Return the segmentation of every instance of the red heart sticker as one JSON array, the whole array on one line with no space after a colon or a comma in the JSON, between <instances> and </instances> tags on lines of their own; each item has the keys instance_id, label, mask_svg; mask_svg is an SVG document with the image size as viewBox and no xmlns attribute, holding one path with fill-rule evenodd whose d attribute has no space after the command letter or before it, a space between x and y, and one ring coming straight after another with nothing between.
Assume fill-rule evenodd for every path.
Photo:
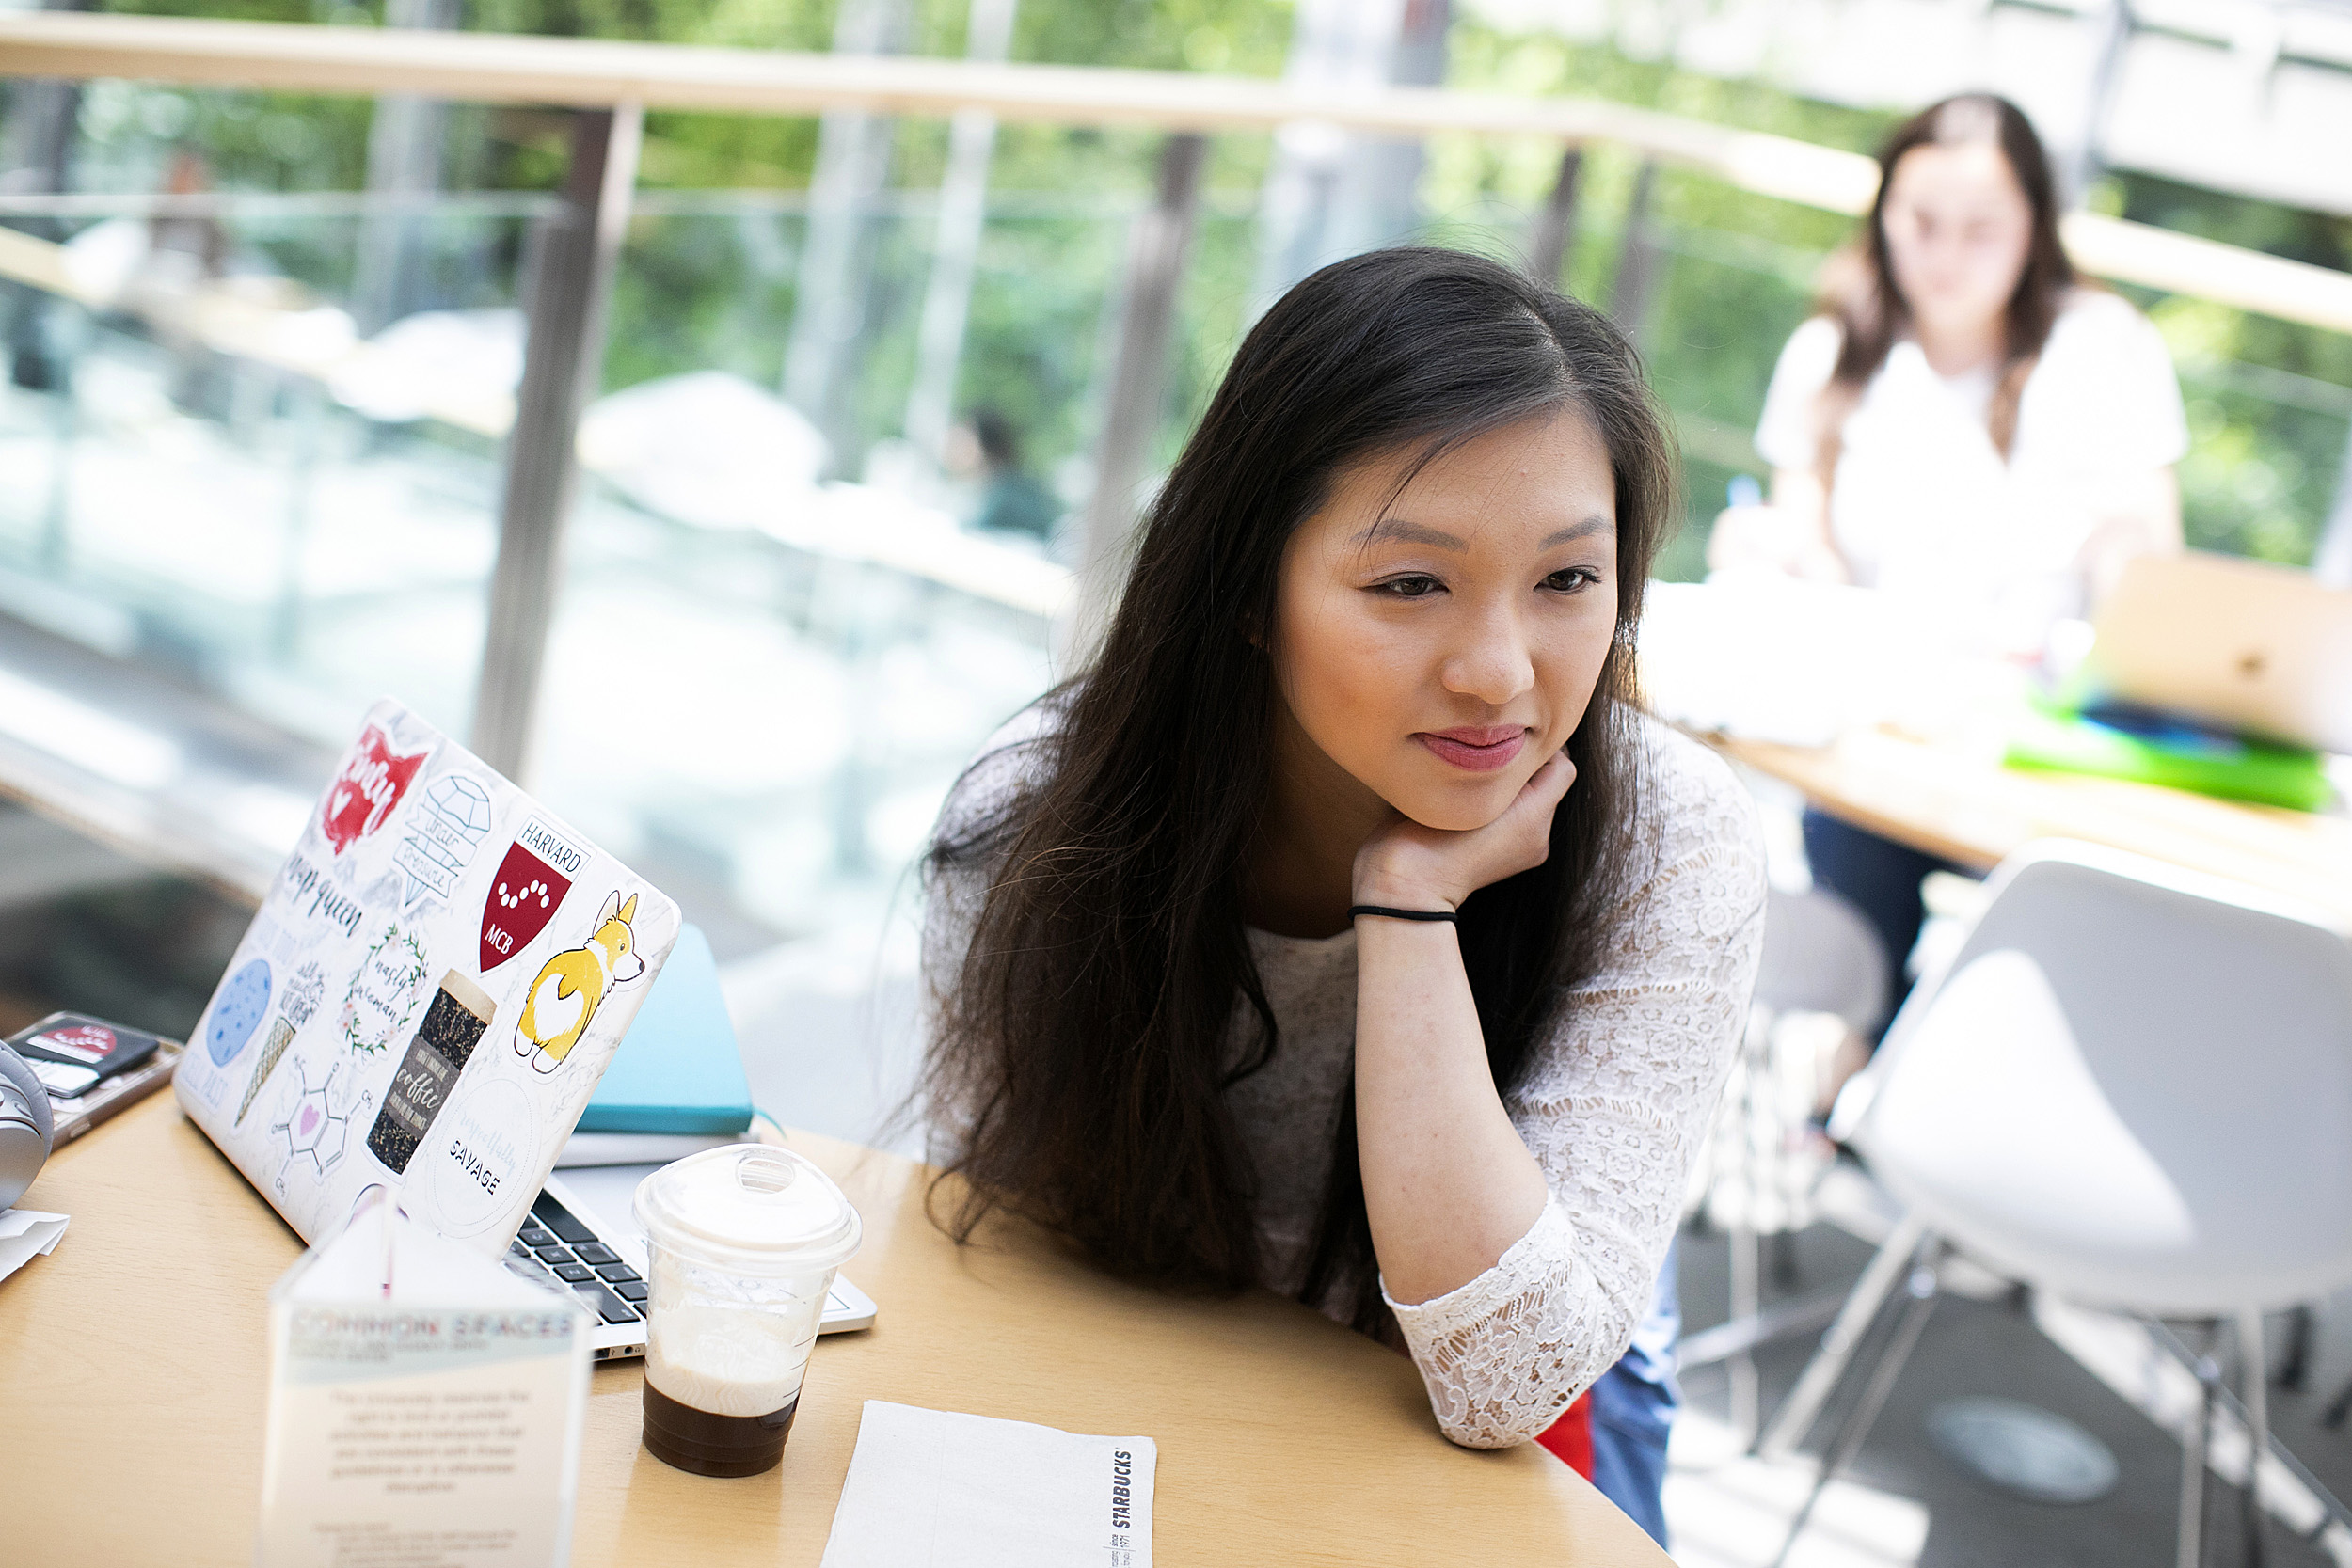
<instances>
[{"instance_id":1,"label":"red heart sticker","mask_svg":"<svg viewBox=\"0 0 2352 1568\"><path fill-rule=\"evenodd\" d=\"M389 736L380 726L370 724L345 758L322 808L320 827L337 856L362 837L376 832L390 815L427 757L426 750L405 755L394 753Z\"/></svg>"},{"instance_id":2,"label":"red heart sticker","mask_svg":"<svg viewBox=\"0 0 2352 1568\"><path fill-rule=\"evenodd\" d=\"M76 1060L94 1065L101 1062L115 1050L118 1042L114 1031L96 1024L79 1024L51 1030L34 1037L29 1043L56 1051Z\"/></svg>"}]
</instances>

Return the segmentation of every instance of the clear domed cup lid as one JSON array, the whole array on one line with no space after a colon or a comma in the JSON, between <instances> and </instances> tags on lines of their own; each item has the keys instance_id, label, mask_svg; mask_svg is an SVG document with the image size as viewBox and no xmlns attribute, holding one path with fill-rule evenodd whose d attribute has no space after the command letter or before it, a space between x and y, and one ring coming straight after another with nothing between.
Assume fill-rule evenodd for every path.
<instances>
[{"instance_id":1,"label":"clear domed cup lid","mask_svg":"<svg viewBox=\"0 0 2352 1568\"><path fill-rule=\"evenodd\" d=\"M640 1184L633 1202L636 1218L653 1243L693 1262L763 1277L835 1269L856 1253L862 1238L862 1218L839 1189L816 1164L791 1150L760 1144L741 1144L699 1152L661 1168Z\"/></svg>"}]
</instances>

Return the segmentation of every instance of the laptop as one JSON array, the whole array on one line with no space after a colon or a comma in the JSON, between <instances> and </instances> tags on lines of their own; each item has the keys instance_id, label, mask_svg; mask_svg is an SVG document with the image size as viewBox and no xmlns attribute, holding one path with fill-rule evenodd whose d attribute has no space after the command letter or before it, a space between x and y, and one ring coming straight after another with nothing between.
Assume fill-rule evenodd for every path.
<instances>
[{"instance_id":1,"label":"laptop","mask_svg":"<svg viewBox=\"0 0 2352 1568\"><path fill-rule=\"evenodd\" d=\"M2304 571L2239 558L2191 552L2133 559L2097 613L2090 670L2110 696L2128 704L2178 715L2224 730L2326 752L2352 754L2352 590L2325 586Z\"/></svg>"},{"instance_id":2,"label":"laptop","mask_svg":"<svg viewBox=\"0 0 2352 1568\"><path fill-rule=\"evenodd\" d=\"M583 834L395 701L374 705L242 939L172 1077L182 1108L308 1244L338 1229L370 1189L388 1187L409 1216L511 1268L566 1289L596 1316L599 1356L643 1352L644 1251L624 1233L597 1241L586 1212L546 1185L562 1148L679 935L678 907Z\"/></svg>"}]
</instances>

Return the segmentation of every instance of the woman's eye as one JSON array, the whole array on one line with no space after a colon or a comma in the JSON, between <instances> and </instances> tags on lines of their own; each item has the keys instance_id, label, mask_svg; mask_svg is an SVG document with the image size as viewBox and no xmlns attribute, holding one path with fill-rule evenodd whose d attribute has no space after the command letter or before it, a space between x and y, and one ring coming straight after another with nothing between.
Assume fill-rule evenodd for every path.
<instances>
[{"instance_id":1,"label":"woman's eye","mask_svg":"<svg viewBox=\"0 0 2352 1568\"><path fill-rule=\"evenodd\" d=\"M1434 578L1418 575L1391 579L1379 585L1382 591L1395 596L1406 598L1419 598L1438 591L1442 585Z\"/></svg>"},{"instance_id":2,"label":"woman's eye","mask_svg":"<svg viewBox=\"0 0 2352 1568\"><path fill-rule=\"evenodd\" d=\"M1579 591L1597 579L1592 572L1582 568L1570 568L1552 573L1543 579L1543 586L1550 591L1566 593Z\"/></svg>"}]
</instances>

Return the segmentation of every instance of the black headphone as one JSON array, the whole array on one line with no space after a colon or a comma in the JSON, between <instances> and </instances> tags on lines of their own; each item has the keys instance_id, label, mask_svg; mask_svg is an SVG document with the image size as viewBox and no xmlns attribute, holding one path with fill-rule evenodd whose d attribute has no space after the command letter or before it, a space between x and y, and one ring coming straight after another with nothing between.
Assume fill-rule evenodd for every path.
<instances>
[{"instance_id":1,"label":"black headphone","mask_svg":"<svg viewBox=\"0 0 2352 1568\"><path fill-rule=\"evenodd\" d=\"M43 1085L24 1060L10 1047L0 1043L0 1210L11 1207L34 1180L52 1149L55 1131L49 1097Z\"/></svg>"}]
</instances>

